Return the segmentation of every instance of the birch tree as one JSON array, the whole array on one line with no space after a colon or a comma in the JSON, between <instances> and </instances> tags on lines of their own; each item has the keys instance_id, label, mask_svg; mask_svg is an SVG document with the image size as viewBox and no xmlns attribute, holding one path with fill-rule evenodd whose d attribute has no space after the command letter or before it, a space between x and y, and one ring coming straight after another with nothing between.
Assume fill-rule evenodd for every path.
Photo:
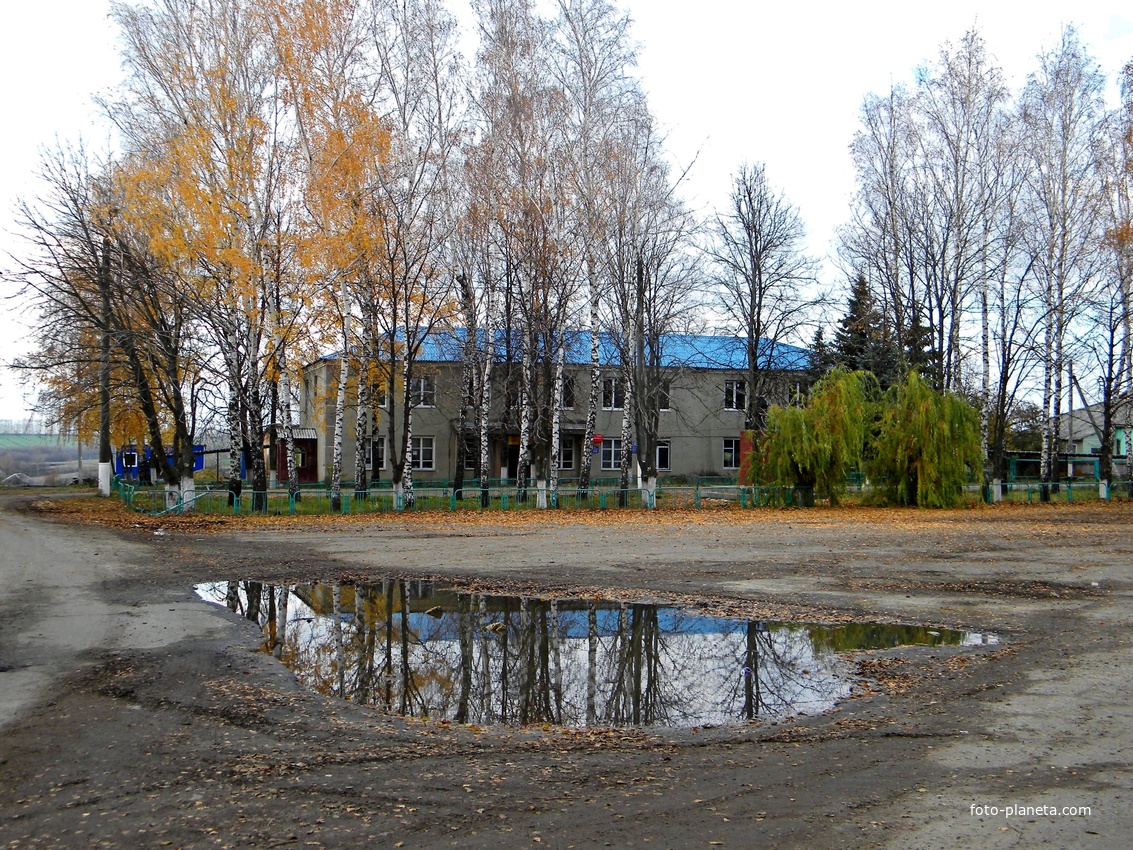
<instances>
[{"instance_id":1,"label":"birch tree","mask_svg":"<svg viewBox=\"0 0 1133 850\"><path fill-rule=\"evenodd\" d=\"M742 166L734 181L728 213L716 215L713 243L708 254L714 269L714 293L719 307L742 332L746 354L745 429L761 429L769 374L779 367L776 360L778 345L797 334L817 300L806 292L815 284L816 262L804 253L805 228L798 210L780 193L771 188L763 165Z\"/></svg>"},{"instance_id":2,"label":"birch tree","mask_svg":"<svg viewBox=\"0 0 1133 850\"><path fill-rule=\"evenodd\" d=\"M594 437L602 376L600 360L600 308L606 269L601 260L601 246L607 234L609 207L602 202L600 160L610 148L624 118L643 97L629 72L636 61L636 51L629 34L630 19L605 0L559 0L556 31L556 76L568 109L572 136L573 172L576 184L578 226L577 237L582 242L582 258L586 287L590 350L590 375L586 422L582 443L583 452L578 487L584 494L589 488L592 455L588 453Z\"/></svg>"},{"instance_id":3,"label":"birch tree","mask_svg":"<svg viewBox=\"0 0 1133 850\"><path fill-rule=\"evenodd\" d=\"M375 99L390 129L389 152L375 171L369 199L377 211L381 248L373 266L377 285L377 328L369 328L385 351L383 368L391 375L400 370L401 391L395 395L390 381L388 428L394 471L394 486L400 502L412 505L412 410L421 393L413 393L417 359L430 331L450 322L456 313L456 272L450 246L456 222L454 182L459 175L458 158L462 123L461 72L454 19L437 0L380 3L368 37L376 60Z\"/></svg>"},{"instance_id":4,"label":"birch tree","mask_svg":"<svg viewBox=\"0 0 1133 850\"><path fill-rule=\"evenodd\" d=\"M1020 102L1021 119L1025 130L1025 152L1030 166L1027 193L1029 228L1026 236L1035 259L1036 278L1043 311L1041 351L1043 367L1043 409L1048 421L1043 440L1041 465L1044 498L1056 473L1055 457L1057 453L1068 332L1096 275L1099 214L1097 185L1094 168L1093 142L1101 107L1102 77L1072 28L1065 30L1057 47L1039 55L1039 69L1030 76Z\"/></svg>"}]
</instances>

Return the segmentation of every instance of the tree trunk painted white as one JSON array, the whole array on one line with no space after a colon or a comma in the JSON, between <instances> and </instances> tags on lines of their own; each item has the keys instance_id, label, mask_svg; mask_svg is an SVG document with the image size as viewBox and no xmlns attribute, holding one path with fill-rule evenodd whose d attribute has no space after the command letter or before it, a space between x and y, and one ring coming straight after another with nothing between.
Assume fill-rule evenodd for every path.
<instances>
[{"instance_id":1,"label":"tree trunk painted white","mask_svg":"<svg viewBox=\"0 0 1133 850\"><path fill-rule=\"evenodd\" d=\"M194 475L190 472L182 476L180 483L180 497L182 508L182 512L187 513L194 511L196 494Z\"/></svg>"},{"instance_id":2,"label":"tree trunk painted white","mask_svg":"<svg viewBox=\"0 0 1133 850\"><path fill-rule=\"evenodd\" d=\"M105 497L110 496L113 473L113 463L108 463L100 462L98 466L98 477L99 495Z\"/></svg>"},{"instance_id":3,"label":"tree trunk painted white","mask_svg":"<svg viewBox=\"0 0 1133 850\"><path fill-rule=\"evenodd\" d=\"M548 509L548 482L546 478L538 477L536 480L536 505L538 509Z\"/></svg>"},{"instance_id":4,"label":"tree trunk painted white","mask_svg":"<svg viewBox=\"0 0 1133 850\"><path fill-rule=\"evenodd\" d=\"M645 501L645 507L651 508L655 507L656 503L657 478L654 474L645 478L643 488L643 497Z\"/></svg>"}]
</instances>

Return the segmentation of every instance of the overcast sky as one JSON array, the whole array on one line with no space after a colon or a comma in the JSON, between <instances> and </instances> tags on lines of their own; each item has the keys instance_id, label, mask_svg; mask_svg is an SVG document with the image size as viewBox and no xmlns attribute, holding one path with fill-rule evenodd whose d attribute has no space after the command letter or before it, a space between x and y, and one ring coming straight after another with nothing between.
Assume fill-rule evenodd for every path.
<instances>
[{"instance_id":1,"label":"overcast sky","mask_svg":"<svg viewBox=\"0 0 1133 850\"><path fill-rule=\"evenodd\" d=\"M741 163L765 162L769 180L799 207L808 227L812 252L823 257L833 253L834 229L846 219L854 182L848 151L863 96L912 79L916 66L933 61L945 40L956 42L969 27L977 26L1015 91L1035 67L1035 54L1057 43L1062 26L1072 23L1111 81L1110 102L1116 102L1116 72L1133 57L1133 5L1126 0L1079 0L1072 10L1067 2L948 0L935 5L885 2L766 3L735 0L698 0L692 3L663 0L623 2L635 20L634 36L641 45L639 71L676 163L694 163L685 194L694 207L706 212L726 199L731 176ZM81 136L97 144L107 135L91 102L92 95L113 85L118 74L114 32L106 18L110 0L40 0L6 3L0 37L0 105L7 130L0 138L0 251L19 251L11 213L13 199L36 191L30 176L40 146ZM12 302L0 303L0 363L27 349L21 339L27 321ZM24 418L24 387L12 371L0 368L0 419Z\"/></svg>"}]
</instances>

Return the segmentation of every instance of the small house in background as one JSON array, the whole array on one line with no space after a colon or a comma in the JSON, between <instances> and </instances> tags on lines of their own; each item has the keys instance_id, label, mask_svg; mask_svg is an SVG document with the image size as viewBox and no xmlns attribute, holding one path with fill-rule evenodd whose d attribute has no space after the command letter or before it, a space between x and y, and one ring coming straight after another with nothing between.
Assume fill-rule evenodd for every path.
<instances>
[{"instance_id":1,"label":"small house in background","mask_svg":"<svg viewBox=\"0 0 1133 850\"><path fill-rule=\"evenodd\" d=\"M120 447L114 457L114 471L117 476L127 481L138 481L142 483L154 483L159 472L152 460L152 451L150 446L146 445L139 451L136 444L129 444ZM194 458L193 472L201 472L205 467L205 457L207 453L205 444L193 444ZM172 455L168 450L166 455Z\"/></svg>"},{"instance_id":2,"label":"small house in background","mask_svg":"<svg viewBox=\"0 0 1133 850\"><path fill-rule=\"evenodd\" d=\"M318 439L315 429L307 427L293 427L292 432L295 444L295 456L296 474L299 485L315 483L319 482L318 467ZM264 445L265 465L270 477L269 486L273 487L288 484L289 478L287 464L287 439L285 430L282 426L274 425L268 428L264 435Z\"/></svg>"},{"instance_id":3,"label":"small house in background","mask_svg":"<svg viewBox=\"0 0 1133 850\"><path fill-rule=\"evenodd\" d=\"M1095 477L1097 473L1096 464L1089 458L1101 453L1102 405L1096 404L1061 414L1059 422L1059 435L1062 441L1060 448L1067 456L1067 467L1063 474L1073 477ZM1126 443L1126 429L1133 425L1133 405L1128 401L1122 401L1115 406L1113 418L1112 452L1114 478L1126 478L1129 447Z\"/></svg>"}]
</instances>

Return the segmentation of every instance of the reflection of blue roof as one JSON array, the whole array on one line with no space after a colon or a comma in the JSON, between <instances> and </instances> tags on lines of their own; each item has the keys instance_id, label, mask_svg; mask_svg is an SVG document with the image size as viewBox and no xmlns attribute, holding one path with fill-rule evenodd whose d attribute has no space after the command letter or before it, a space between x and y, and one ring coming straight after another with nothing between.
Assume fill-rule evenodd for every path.
<instances>
[{"instance_id":1,"label":"reflection of blue roof","mask_svg":"<svg viewBox=\"0 0 1133 850\"><path fill-rule=\"evenodd\" d=\"M704 369L743 370L747 364L747 342L742 337L689 334L667 334L659 339L659 361L664 366ZM459 362L463 355L465 329L433 330L424 338L418 360L424 362ZM758 364L760 368L795 370L805 369L809 362L809 352L796 346L761 340L758 349ZM570 331L567 335L566 359L569 364L582 365L590 362L590 336L588 331ZM602 365L617 365L621 362L615 336L609 333L600 333L599 338L599 357ZM497 359L505 359L507 343L505 332L496 332L494 347ZM520 349L519 340L513 338L513 356L518 357Z\"/></svg>"}]
</instances>

